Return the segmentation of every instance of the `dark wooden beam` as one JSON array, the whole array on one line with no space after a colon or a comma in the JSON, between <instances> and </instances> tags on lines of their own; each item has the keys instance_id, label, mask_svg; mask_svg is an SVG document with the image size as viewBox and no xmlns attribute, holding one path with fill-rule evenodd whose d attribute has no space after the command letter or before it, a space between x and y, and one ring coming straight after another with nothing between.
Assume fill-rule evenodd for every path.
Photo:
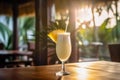
<instances>
[{"instance_id":1,"label":"dark wooden beam","mask_svg":"<svg viewBox=\"0 0 120 80\"><path fill-rule=\"evenodd\" d=\"M71 33L71 37L72 49L71 56L69 60L69 62L77 62L79 57L78 54L78 50L76 49L78 49L77 45L76 36L75 28L75 24L76 18L75 20L76 16L76 13L74 5L71 0L69 3L69 28L68 28Z\"/></svg>"},{"instance_id":2,"label":"dark wooden beam","mask_svg":"<svg viewBox=\"0 0 120 80\"><path fill-rule=\"evenodd\" d=\"M47 0L35 0L35 10L36 24L36 31L35 35L36 33L35 39L36 37L35 42L35 48L34 59L34 63L36 66L41 65L46 65L47 63ZM41 41L40 32L44 30L45 30L46 31L44 35L45 35L44 38L43 37Z\"/></svg>"},{"instance_id":3,"label":"dark wooden beam","mask_svg":"<svg viewBox=\"0 0 120 80\"><path fill-rule=\"evenodd\" d=\"M18 4L14 2L12 6L13 18L13 50L18 50L19 49L18 46L18 28L17 24L18 12Z\"/></svg>"},{"instance_id":4,"label":"dark wooden beam","mask_svg":"<svg viewBox=\"0 0 120 80\"><path fill-rule=\"evenodd\" d=\"M35 1L33 0L0 0L0 3L7 3L12 5L14 2L18 4L19 5L20 5L31 2L31 1Z\"/></svg>"}]
</instances>

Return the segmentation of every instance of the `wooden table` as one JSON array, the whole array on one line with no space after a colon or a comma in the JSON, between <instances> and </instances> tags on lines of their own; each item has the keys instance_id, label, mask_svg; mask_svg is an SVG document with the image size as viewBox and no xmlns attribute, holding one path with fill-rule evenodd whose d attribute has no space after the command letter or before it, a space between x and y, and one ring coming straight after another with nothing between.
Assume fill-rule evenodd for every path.
<instances>
[{"instance_id":1,"label":"wooden table","mask_svg":"<svg viewBox=\"0 0 120 80\"><path fill-rule=\"evenodd\" d=\"M16 65L21 63L25 63L29 62L28 59L24 60L22 60L22 57L26 56L27 57L32 56L33 52L29 51L25 51L11 50L7 51L9 50L0 50L0 67L5 67L7 65L12 64L16 64ZM20 58L21 56L21 59L16 59L19 57Z\"/></svg>"},{"instance_id":2,"label":"wooden table","mask_svg":"<svg viewBox=\"0 0 120 80\"><path fill-rule=\"evenodd\" d=\"M70 73L70 75L64 76L56 76L55 73L61 69L61 65L56 65L40 66L36 66L20 68L8 68L0 69L0 80L120 80L120 63L111 62L105 61L97 61L95 62L87 62L75 63L71 63L66 65L67 68L66 68Z\"/></svg>"},{"instance_id":3,"label":"wooden table","mask_svg":"<svg viewBox=\"0 0 120 80\"><path fill-rule=\"evenodd\" d=\"M0 56L5 55L31 55L33 53L30 51L25 51L13 50L0 50Z\"/></svg>"}]
</instances>

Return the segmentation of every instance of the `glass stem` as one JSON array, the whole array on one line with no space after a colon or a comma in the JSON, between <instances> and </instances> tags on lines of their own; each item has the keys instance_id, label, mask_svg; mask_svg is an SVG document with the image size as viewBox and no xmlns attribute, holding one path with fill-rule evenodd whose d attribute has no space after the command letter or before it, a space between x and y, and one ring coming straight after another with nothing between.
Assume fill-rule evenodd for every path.
<instances>
[{"instance_id":1,"label":"glass stem","mask_svg":"<svg viewBox=\"0 0 120 80\"><path fill-rule=\"evenodd\" d=\"M62 63L62 72L65 72L65 65L63 60Z\"/></svg>"}]
</instances>

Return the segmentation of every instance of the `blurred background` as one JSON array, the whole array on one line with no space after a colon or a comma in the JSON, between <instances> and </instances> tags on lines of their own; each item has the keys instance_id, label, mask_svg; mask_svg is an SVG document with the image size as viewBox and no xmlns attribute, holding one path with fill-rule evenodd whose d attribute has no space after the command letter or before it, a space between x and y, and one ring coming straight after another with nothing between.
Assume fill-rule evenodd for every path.
<instances>
[{"instance_id":1,"label":"blurred background","mask_svg":"<svg viewBox=\"0 0 120 80\"><path fill-rule=\"evenodd\" d=\"M50 18L48 22L49 26L48 32L49 32L54 29L59 28L65 29L66 24L67 25L69 26L69 14L70 10L73 11L74 11L75 17L74 16L75 22L75 26L74 26L76 34L75 35L78 51L79 61L86 60L110 60L110 56L108 48L108 44L120 43L120 8L119 10L120 5L120 1L118 0L74 0L73 3L72 8L69 6L68 1L69 0L48 0L49 4L50 4L50 12L49 17ZM35 30L36 20L34 6L35 8L34 0L29 0L32 1L27 3L27 4L20 5L18 6L19 12L19 14L17 18L18 33L19 39L18 37L18 42L19 50L28 50L28 42L35 42ZM13 45L12 37L14 33L13 30L13 16L11 15L11 11L9 11L10 6L8 5L6 9L3 8L4 4L0 7L0 43L4 44L4 49L7 50L12 50L13 46L12 43ZM56 48L51 45L56 45L53 43L54 44L49 43L48 50L48 52L50 52L54 53L56 51L52 48ZM44 31L40 33L41 34L43 34ZM52 2L51 5L50 2L51 2ZM44 37L44 35L41 36ZM2 4L2 0L1 3Z\"/></svg>"}]
</instances>

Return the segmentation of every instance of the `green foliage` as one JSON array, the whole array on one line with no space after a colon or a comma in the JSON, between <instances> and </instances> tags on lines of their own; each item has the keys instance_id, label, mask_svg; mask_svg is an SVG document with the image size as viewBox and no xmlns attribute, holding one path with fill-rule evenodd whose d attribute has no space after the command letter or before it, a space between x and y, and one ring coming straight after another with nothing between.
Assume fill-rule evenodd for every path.
<instances>
[{"instance_id":1,"label":"green foliage","mask_svg":"<svg viewBox=\"0 0 120 80\"><path fill-rule=\"evenodd\" d=\"M22 17L24 18L19 18L21 22L20 24L23 25L21 27L26 30L33 29L35 26L35 18L33 17Z\"/></svg>"},{"instance_id":2,"label":"green foliage","mask_svg":"<svg viewBox=\"0 0 120 80\"><path fill-rule=\"evenodd\" d=\"M25 42L22 42L26 44L28 41L28 37L27 33L30 29L34 34L35 28L35 18L33 17L21 17L23 18L19 18L19 25L18 25L19 27L19 31L20 35L19 33L20 37L20 42L23 41ZM32 36L32 35L31 34L31 36Z\"/></svg>"},{"instance_id":3,"label":"green foliage","mask_svg":"<svg viewBox=\"0 0 120 80\"><path fill-rule=\"evenodd\" d=\"M48 33L54 30L59 29L65 30L66 25L65 21L66 23L66 19L62 19L58 20L54 21L56 22L51 21L49 26L48 27Z\"/></svg>"},{"instance_id":4,"label":"green foliage","mask_svg":"<svg viewBox=\"0 0 120 80\"><path fill-rule=\"evenodd\" d=\"M93 40L92 35L93 37L93 29L89 27L85 28L87 29L81 29L83 28L79 29L79 31L77 33L77 38L79 38L79 40L83 43L85 43L83 42L87 40L87 42L91 42Z\"/></svg>"},{"instance_id":5,"label":"green foliage","mask_svg":"<svg viewBox=\"0 0 120 80\"><path fill-rule=\"evenodd\" d=\"M120 42L120 20L118 20L118 24L113 27L112 32L113 37L115 42Z\"/></svg>"},{"instance_id":6,"label":"green foliage","mask_svg":"<svg viewBox=\"0 0 120 80\"><path fill-rule=\"evenodd\" d=\"M105 19L105 20L101 25L98 30L99 41L105 44L113 41L113 37L111 31L112 33L112 28L106 28L107 25L109 20L111 19L109 18Z\"/></svg>"},{"instance_id":7,"label":"green foliage","mask_svg":"<svg viewBox=\"0 0 120 80\"><path fill-rule=\"evenodd\" d=\"M76 30L77 30L77 34L76 39L77 37L78 42L81 42L81 44L86 45L93 41L93 39L94 31L92 30L94 30L93 27L90 27L88 22L86 23L84 23L79 26ZM81 26L85 25L87 27L84 28Z\"/></svg>"},{"instance_id":8,"label":"green foliage","mask_svg":"<svg viewBox=\"0 0 120 80\"><path fill-rule=\"evenodd\" d=\"M27 31L31 30L33 33L35 29L35 18L33 17L23 17L21 18L17 18L19 19L18 30L19 28L18 32L19 30L19 35L20 43L23 42L23 43L27 43L28 42ZM12 41L13 43L12 39L13 37L12 30L10 30L9 25L10 19L11 21L10 17L7 17L6 15L5 20L6 24L2 24L4 23L0 22L0 35L1 36L0 39L0 43L1 41L4 45L6 50L7 49L8 51L8 49L12 49Z\"/></svg>"},{"instance_id":9,"label":"green foliage","mask_svg":"<svg viewBox=\"0 0 120 80\"><path fill-rule=\"evenodd\" d=\"M4 24L0 22L0 32L1 36L0 41L1 42L4 44L6 50L7 49L11 49L10 44L11 46L11 40L10 36L12 35L12 31L8 28L9 27Z\"/></svg>"}]
</instances>

